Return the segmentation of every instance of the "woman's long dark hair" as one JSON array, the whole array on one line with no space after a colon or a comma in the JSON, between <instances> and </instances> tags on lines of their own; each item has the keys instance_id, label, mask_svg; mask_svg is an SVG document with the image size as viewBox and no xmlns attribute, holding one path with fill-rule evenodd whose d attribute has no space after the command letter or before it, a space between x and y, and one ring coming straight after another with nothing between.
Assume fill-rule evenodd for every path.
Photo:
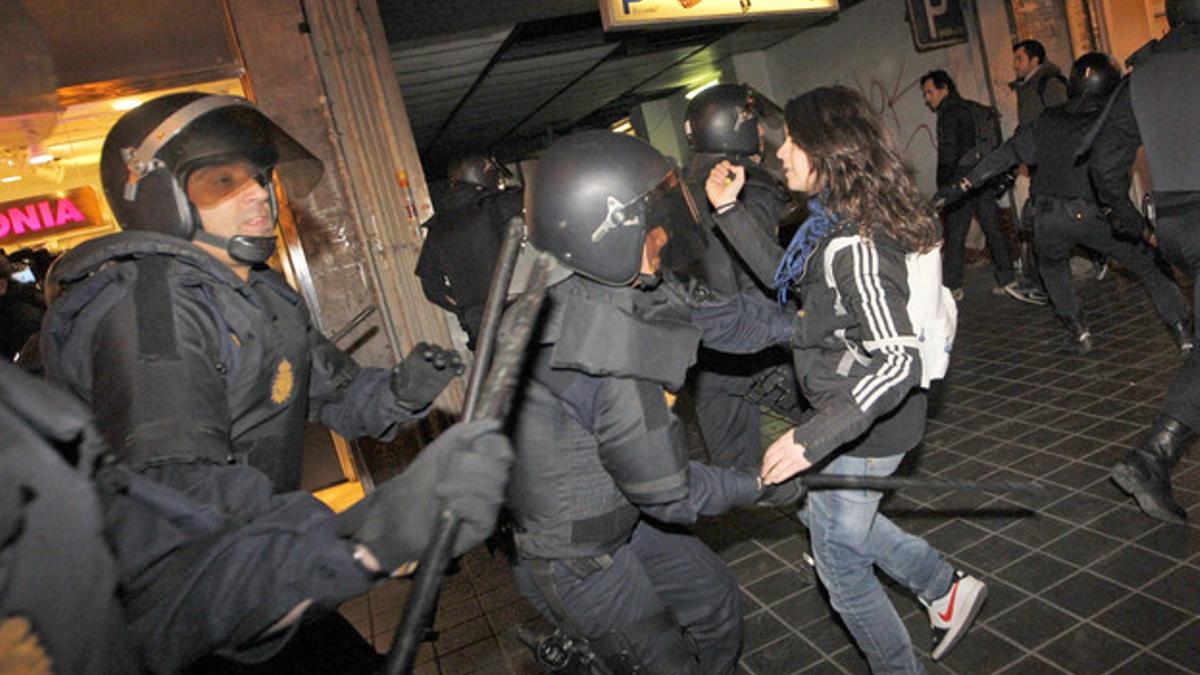
<instances>
[{"instance_id":1,"label":"woman's long dark hair","mask_svg":"<svg viewBox=\"0 0 1200 675\"><path fill-rule=\"evenodd\" d=\"M879 117L860 94L845 86L819 87L789 101L784 112L790 137L808 156L824 206L845 222L857 225L861 237L870 238L876 230L882 230L914 251L926 252L940 240L939 226L929 200L919 192L911 165L903 159L892 137L884 128Z\"/></svg>"}]
</instances>

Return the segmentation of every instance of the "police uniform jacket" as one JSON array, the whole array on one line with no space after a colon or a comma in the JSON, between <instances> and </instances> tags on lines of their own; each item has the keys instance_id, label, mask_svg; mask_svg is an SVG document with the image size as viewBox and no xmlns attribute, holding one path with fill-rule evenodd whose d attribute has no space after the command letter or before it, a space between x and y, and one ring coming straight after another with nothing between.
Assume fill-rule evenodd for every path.
<instances>
[{"instance_id":1,"label":"police uniform jacket","mask_svg":"<svg viewBox=\"0 0 1200 675\"><path fill-rule=\"evenodd\" d=\"M1096 199L1089 174L1088 158L1076 159L1076 150L1101 113L1103 103L1083 97L1077 97L1065 105L1046 110L1041 116L1019 129L1015 135L980 161L966 177L974 185L981 185L991 178L1018 164L1037 166L1037 171L1031 175L1030 195L1096 203Z\"/></svg>"},{"instance_id":2,"label":"police uniform jacket","mask_svg":"<svg viewBox=\"0 0 1200 675\"><path fill-rule=\"evenodd\" d=\"M665 403L664 390L677 390L694 359L699 332L690 322L689 308L663 284L654 289L615 288L573 276L550 288L545 326L527 366L512 434L516 455L508 490L508 502L517 524L516 541L522 556L535 559L593 558L612 553L627 542L643 514L667 523L692 523L701 515L717 515L736 505L750 505L759 495L756 476L689 461L682 425Z\"/></svg>"},{"instance_id":3,"label":"police uniform jacket","mask_svg":"<svg viewBox=\"0 0 1200 675\"><path fill-rule=\"evenodd\" d=\"M397 424L421 414L398 407L390 390L389 370L359 367L318 332L301 298L273 271L256 268L245 282L219 260L178 239L153 233L125 232L86 242L62 257L53 279L66 289L49 311L41 338L47 374L91 405L98 428L121 461L114 472L124 483L105 504L105 517L120 573L123 604L137 650L151 672L174 672L211 652L248 661L264 660L284 645L290 630L263 637L264 631L305 598L327 608L368 590L373 579L352 557L352 545L337 535L332 512L298 487L305 420L319 421L348 437L368 435L386 439L396 434Z\"/></svg>"},{"instance_id":4,"label":"police uniform jacket","mask_svg":"<svg viewBox=\"0 0 1200 675\"><path fill-rule=\"evenodd\" d=\"M1144 144L1153 182L1156 207L1160 209L1200 203L1200 134L1196 131L1195 115L1200 103L1200 81L1196 76L1200 63L1200 32L1187 25L1172 30L1160 40L1152 41L1129 58L1133 71L1117 89L1099 125L1092 150L1091 170L1101 202L1113 209L1117 218L1129 222L1141 222L1141 215L1128 198L1131 179L1129 170L1138 148Z\"/></svg>"},{"instance_id":5,"label":"police uniform jacket","mask_svg":"<svg viewBox=\"0 0 1200 675\"><path fill-rule=\"evenodd\" d=\"M686 183L699 212L709 242L697 267L695 275L718 293L731 294L770 286L757 282L748 265L729 249L729 245L717 229L704 187L712 168L723 159L744 165L747 179L738 200L751 212L753 224L766 236L773 239L777 236L777 226L788 200L788 192L771 174L756 164L737 162L731 157L709 154L697 154L688 169Z\"/></svg>"},{"instance_id":6,"label":"police uniform jacket","mask_svg":"<svg viewBox=\"0 0 1200 675\"><path fill-rule=\"evenodd\" d=\"M388 370L359 367L318 332L303 301L274 270L255 268L245 282L219 261L199 249L163 235L127 232L87 242L66 255L56 268L56 280L69 290L54 306L46 321L42 345L48 374L91 404L111 447L134 468L173 462L246 463L264 472L281 492L298 489L304 420L318 421L349 438L368 435L387 440L395 435L398 424L418 414L399 407L390 391Z\"/></svg>"}]
</instances>

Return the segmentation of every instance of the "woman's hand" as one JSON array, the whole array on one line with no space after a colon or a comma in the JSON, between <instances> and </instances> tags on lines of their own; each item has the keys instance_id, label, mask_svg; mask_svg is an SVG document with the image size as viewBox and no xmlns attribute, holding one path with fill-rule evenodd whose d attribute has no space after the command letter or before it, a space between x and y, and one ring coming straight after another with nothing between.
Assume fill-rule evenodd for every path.
<instances>
[{"instance_id":1,"label":"woman's hand","mask_svg":"<svg viewBox=\"0 0 1200 675\"><path fill-rule=\"evenodd\" d=\"M727 160L723 160L714 166L705 183L705 189L706 195L713 208L718 209L724 206L735 203L740 192L745 182L745 169L741 166L734 165Z\"/></svg>"},{"instance_id":2,"label":"woman's hand","mask_svg":"<svg viewBox=\"0 0 1200 675\"><path fill-rule=\"evenodd\" d=\"M811 468L812 464L806 457L804 453L805 449L803 445L795 442L794 437L794 428L787 431L772 443L765 452L761 474L762 479L765 484L775 484L783 482L796 474Z\"/></svg>"}]
</instances>

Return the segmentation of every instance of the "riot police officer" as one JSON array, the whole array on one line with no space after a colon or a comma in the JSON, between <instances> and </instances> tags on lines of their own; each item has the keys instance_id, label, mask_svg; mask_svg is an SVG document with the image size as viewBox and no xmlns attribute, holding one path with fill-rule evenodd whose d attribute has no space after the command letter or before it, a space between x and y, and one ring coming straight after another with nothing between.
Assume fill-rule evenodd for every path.
<instances>
[{"instance_id":1,"label":"riot police officer","mask_svg":"<svg viewBox=\"0 0 1200 675\"><path fill-rule=\"evenodd\" d=\"M767 124L759 110L768 103L745 85L723 84L705 90L689 102L685 115L685 131L695 155L684 176L709 241L700 260L691 272L715 292L730 296L762 287L716 228L711 208L704 195L704 184L714 166L723 160L746 168L746 183L739 197L762 236L777 240L776 226L788 201L788 193L777 177L761 166L763 151L760 126ZM756 471L761 461L760 412L756 394L765 394L791 401L798 397L788 354L778 347L747 355L722 354L702 347L688 383L711 463Z\"/></svg>"},{"instance_id":2,"label":"riot police officer","mask_svg":"<svg viewBox=\"0 0 1200 675\"><path fill-rule=\"evenodd\" d=\"M437 205L437 212L425 225L427 233L415 271L420 278L425 295L432 302L455 314L468 337L468 349L475 350L488 288L504 236L505 223L522 210L520 191L501 190L501 165L492 157L485 155L467 155L452 162L449 171L450 188Z\"/></svg>"},{"instance_id":3,"label":"riot police officer","mask_svg":"<svg viewBox=\"0 0 1200 675\"><path fill-rule=\"evenodd\" d=\"M558 258L565 278L550 288L548 315L530 358L512 439L519 451L508 493L516 525L517 579L522 592L544 615L575 638L587 641L613 673L733 673L741 643L742 602L735 578L723 562L695 536L676 526L757 500L761 488L754 474L689 462L680 424L664 400L664 389L677 391L694 359L701 332L691 322L689 309L661 278L660 269L680 269L695 261L704 246L694 207L677 171L650 145L628 136L593 130L561 138L542 154L536 176L526 190L526 211L532 244Z\"/></svg>"},{"instance_id":4,"label":"riot police officer","mask_svg":"<svg viewBox=\"0 0 1200 675\"><path fill-rule=\"evenodd\" d=\"M1112 209L1112 227L1129 236L1142 237L1145 220L1129 200L1129 168L1140 145L1144 145L1152 179L1156 215L1155 232L1158 246L1167 259L1193 279L1193 311L1200 311L1200 284L1195 283L1200 267L1200 136L1194 122L1200 99L1200 0L1168 0L1166 7L1171 30L1161 39L1150 43L1131 56L1132 73L1113 98L1092 149L1091 170L1101 201ZM1172 523L1183 523L1188 513L1171 495L1170 472L1200 427L1200 355L1193 348L1166 394L1163 406L1146 439L1112 468L1111 477L1122 489L1133 496L1148 515Z\"/></svg>"},{"instance_id":5,"label":"riot police officer","mask_svg":"<svg viewBox=\"0 0 1200 675\"><path fill-rule=\"evenodd\" d=\"M47 375L87 402L117 461L106 473L112 496L105 501L105 520L118 567L122 603L136 650L151 673L175 673L195 664L199 672L220 672L220 664L197 662L210 657L256 664L314 643L291 639L303 624L321 638L335 631L347 637L331 670L374 668L378 657L332 609L421 554L432 529L440 497L465 518L466 527L455 548L460 551L489 535L501 497L510 454L493 427L470 425L453 428L420 454L411 467L339 518L309 494L298 490L305 419L323 422L345 436L394 437L402 423L424 415L434 398L462 368L456 354L422 343L392 370L360 367L318 332L303 301L266 262L275 248L276 175L296 197L305 195L323 174L320 162L244 98L183 92L154 99L123 115L107 136L101 154L101 179L111 208L124 231L81 244L57 262L51 282L63 289L43 323L42 348Z\"/></svg>"},{"instance_id":6,"label":"riot police officer","mask_svg":"<svg viewBox=\"0 0 1200 675\"><path fill-rule=\"evenodd\" d=\"M5 579L0 591L0 673L77 673L81 675L118 675L138 672L138 664L131 649L116 594L118 569L105 541L100 501L92 479L105 449L85 407L69 394L0 360L0 578Z\"/></svg>"},{"instance_id":7,"label":"riot police officer","mask_svg":"<svg viewBox=\"0 0 1200 675\"><path fill-rule=\"evenodd\" d=\"M1191 348L1190 328L1187 324L1187 308L1177 286L1155 266L1153 253L1143 242L1115 238L1108 227L1091 183L1088 161L1076 161L1075 151L1100 114L1106 101L1118 84L1121 75L1109 55L1094 52L1083 55L1073 63L1068 84L1068 103L1046 110L1038 117L1022 127L1005 144L982 159L958 184L940 190L938 197L953 201L972 188L1020 163L1037 167L1031 178L1030 194L1034 210L1034 242L1043 280L1056 313L1069 331L1068 347L1083 355L1092 349L1095 341L1083 317L1079 299L1072 287L1069 261L1072 247L1081 244L1114 258L1137 276L1147 290L1158 313L1181 347Z\"/></svg>"}]
</instances>

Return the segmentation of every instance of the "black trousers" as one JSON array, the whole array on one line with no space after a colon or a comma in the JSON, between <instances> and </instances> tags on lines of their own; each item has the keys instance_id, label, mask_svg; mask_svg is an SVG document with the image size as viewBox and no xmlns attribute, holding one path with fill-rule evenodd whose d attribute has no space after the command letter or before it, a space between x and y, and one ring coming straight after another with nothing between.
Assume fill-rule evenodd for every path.
<instances>
[{"instance_id":1,"label":"black trousers","mask_svg":"<svg viewBox=\"0 0 1200 675\"><path fill-rule=\"evenodd\" d=\"M1056 313L1064 319L1081 319L1080 301L1071 284L1070 255L1074 246L1083 245L1112 257L1132 272L1146 289L1161 319L1169 325L1187 317L1187 309L1178 286L1155 265L1153 253L1146 244L1114 237L1110 226L1093 205L1078 199L1067 202L1054 202L1052 206L1039 200L1035 217L1035 244L1045 286Z\"/></svg>"},{"instance_id":2,"label":"black trousers","mask_svg":"<svg viewBox=\"0 0 1200 675\"><path fill-rule=\"evenodd\" d=\"M313 612L314 617L307 617L295 636L279 654L264 662L256 664L244 664L214 656L206 657L185 670L182 675L339 675L345 673L358 673L369 674L379 672L387 659L375 651L346 619L336 612ZM397 607L395 611L400 612L403 608Z\"/></svg>"},{"instance_id":3,"label":"black trousers","mask_svg":"<svg viewBox=\"0 0 1200 675\"><path fill-rule=\"evenodd\" d=\"M1170 262L1193 279L1193 316L1200 316L1200 284L1195 283L1200 269L1200 203L1191 203L1168 208L1160 207L1157 215L1156 230L1159 248ZM1166 394L1162 410L1163 413L1183 423L1192 430L1200 430L1200 349L1192 349Z\"/></svg>"},{"instance_id":4,"label":"black trousers","mask_svg":"<svg viewBox=\"0 0 1200 675\"><path fill-rule=\"evenodd\" d=\"M699 371L694 375L692 392L698 421L709 455L709 463L721 467L735 467L756 473L761 465L760 412L758 405L749 402L742 396L754 381L750 378L725 375L708 371Z\"/></svg>"},{"instance_id":5,"label":"black trousers","mask_svg":"<svg viewBox=\"0 0 1200 675\"><path fill-rule=\"evenodd\" d=\"M690 374L688 383L702 435L709 454L709 464L721 467L735 467L757 474L761 466L763 449L760 434L761 411L758 404L747 400L746 395L753 387L759 373L781 363L788 364L787 355L773 350L747 355L734 355L715 352L702 347L699 351L697 364Z\"/></svg>"},{"instance_id":6,"label":"black trousers","mask_svg":"<svg viewBox=\"0 0 1200 675\"><path fill-rule=\"evenodd\" d=\"M1044 283L1042 279L1036 253L1035 236L1035 216L1032 197L1027 199L1021 211L1019 231L1019 237L1021 241L1021 256L1025 279L1031 287L1044 290Z\"/></svg>"},{"instance_id":7,"label":"black trousers","mask_svg":"<svg viewBox=\"0 0 1200 675\"><path fill-rule=\"evenodd\" d=\"M535 607L556 625L565 623L550 606L557 603L567 612L567 620L594 644L615 631L646 624L647 620L668 611L678 623L678 629L654 631L630 630L622 637L646 667L648 675L683 673L698 675L725 675L735 672L742 639L742 603L737 581L727 565L700 540L682 528L654 525L643 519L636 527L629 542L613 553L611 565L582 577L559 562L551 563L557 600L547 601L528 560L524 560L514 569L519 588Z\"/></svg>"},{"instance_id":8,"label":"black trousers","mask_svg":"<svg viewBox=\"0 0 1200 675\"><path fill-rule=\"evenodd\" d=\"M976 193L965 197L947 211L946 220L943 271L943 284L952 289L962 288L965 268L965 243L972 216L978 220L985 237L992 259L995 279L999 285L1006 285L1014 280L1014 270L1008 243L999 226L999 208L990 190L981 190Z\"/></svg>"}]
</instances>

